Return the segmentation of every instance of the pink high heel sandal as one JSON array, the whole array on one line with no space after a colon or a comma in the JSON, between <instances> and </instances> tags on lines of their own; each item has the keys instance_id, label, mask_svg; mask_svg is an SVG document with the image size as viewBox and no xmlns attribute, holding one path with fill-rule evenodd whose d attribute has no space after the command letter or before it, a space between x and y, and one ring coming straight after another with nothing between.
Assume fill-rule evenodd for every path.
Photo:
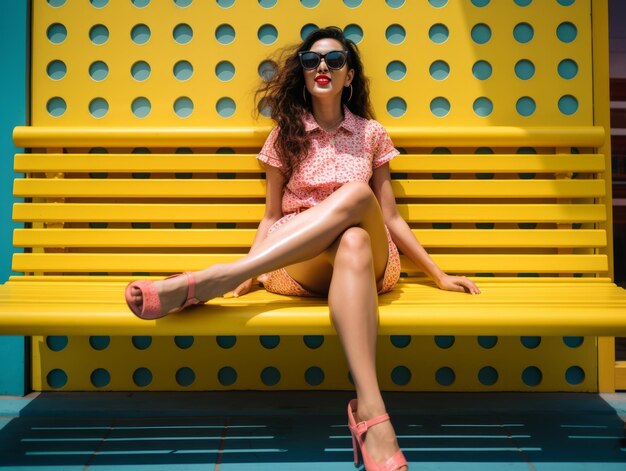
<instances>
[{"instance_id":1,"label":"pink high heel sandal","mask_svg":"<svg viewBox=\"0 0 626 471\"><path fill-rule=\"evenodd\" d=\"M389 420L389 415L385 414L377 417L370 420L357 423L353 415L357 411L358 405L357 399L352 399L348 405L348 425L352 435L354 454L354 461L355 467L359 467L358 450L360 450L366 471L394 471L399 469L404 466L408 466L407 462L401 450L399 450L382 463L375 463L367 451L364 442L364 436L369 428L375 425Z\"/></svg>"},{"instance_id":2,"label":"pink high heel sandal","mask_svg":"<svg viewBox=\"0 0 626 471\"><path fill-rule=\"evenodd\" d=\"M167 312L163 313L161 307L161 303L156 289L153 282L144 280L135 281L130 283L126 288L125 293L125 298L128 306L134 314L142 319L149 320L160 318L172 313L178 312L192 305L203 304L204 302L195 298L195 280L191 273L186 272L174 275L165 278L168 279L183 275L186 275L188 283L188 290L186 299L182 305ZM142 294L143 300L141 310L133 303L132 292L133 287L139 288Z\"/></svg>"}]
</instances>

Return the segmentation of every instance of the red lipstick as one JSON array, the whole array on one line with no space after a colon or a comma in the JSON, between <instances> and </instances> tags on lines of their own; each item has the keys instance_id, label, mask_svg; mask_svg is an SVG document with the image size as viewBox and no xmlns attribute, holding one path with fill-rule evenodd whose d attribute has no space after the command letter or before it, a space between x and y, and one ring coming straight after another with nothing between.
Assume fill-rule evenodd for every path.
<instances>
[{"instance_id":1,"label":"red lipstick","mask_svg":"<svg viewBox=\"0 0 626 471\"><path fill-rule=\"evenodd\" d=\"M329 76L325 75L319 75L315 78L315 82L321 85L327 85L331 82L331 78Z\"/></svg>"}]
</instances>

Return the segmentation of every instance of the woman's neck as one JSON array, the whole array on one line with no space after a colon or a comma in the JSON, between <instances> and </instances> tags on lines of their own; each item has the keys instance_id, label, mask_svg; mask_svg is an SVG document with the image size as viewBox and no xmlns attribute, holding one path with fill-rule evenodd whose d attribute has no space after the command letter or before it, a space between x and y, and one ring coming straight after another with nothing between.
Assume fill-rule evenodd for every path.
<instances>
[{"instance_id":1,"label":"woman's neck","mask_svg":"<svg viewBox=\"0 0 626 471\"><path fill-rule=\"evenodd\" d=\"M315 119L322 129L328 130L334 128L341 123L343 116L343 111L341 101L331 102L323 102L319 100L313 100L312 105L312 113Z\"/></svg>"}]
</instances>

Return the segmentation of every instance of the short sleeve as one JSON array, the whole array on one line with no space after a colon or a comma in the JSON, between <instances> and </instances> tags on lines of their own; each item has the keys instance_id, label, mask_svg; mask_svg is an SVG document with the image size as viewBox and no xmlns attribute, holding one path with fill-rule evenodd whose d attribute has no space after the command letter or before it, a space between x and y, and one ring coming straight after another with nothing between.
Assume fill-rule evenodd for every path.
<instances>
[{"instance_id":1,"label":"short sleeve","mask_svg":"<svg viewBox=\"0 0 626 471\"><path fill-rule=\"evenodd\" d=\"M373 126L372 129L372 154L373 152L372 165L373 169L377 168L388 162L400 153L394 146L392 141L384 127L376 121L372 121Z\"/></svg>"},{"instance_id":2,"label":"short sleeve","mask_svg":"<svg viewBox=\"0 0 626 471\"><path fill-rule=\"evenodd\" d=\"M263 146L257 156L257 159L273 167L282 168L282 163L275 150L274 146L278 132L278 127L274 127L270 133Z\"/></svg>"}]
</instances>

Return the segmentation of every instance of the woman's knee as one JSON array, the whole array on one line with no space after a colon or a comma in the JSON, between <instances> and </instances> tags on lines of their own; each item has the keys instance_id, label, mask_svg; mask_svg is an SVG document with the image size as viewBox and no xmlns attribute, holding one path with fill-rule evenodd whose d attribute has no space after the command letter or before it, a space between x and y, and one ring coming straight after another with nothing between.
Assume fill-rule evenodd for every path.
<instances>
[{"instance_id":1,"label":"woman's knee","mask_svg":"<svg viewBox=\"0 0 626 471\"><path fill-rule=\"evenodd\" d=\"M368 184L364 182L347 182L341 188L341 194L340 203L349 215L359 216L365 211L370 209L377 204L377 200L372 190Z\"/></svg>"},{"instance_id":2,"label":"woman's knee","mask_svg":"<svg viewBox=\"0 0 626 471\"><path fill-rule=\"evenodd\" d=\"M364 269L371 267L373 258L371 244L371 238L367 231L359 227L349 227L338 239L333 265L339 263L343 265L349 265L354 268L359 269Z\"/></svg>"}]
</instances>

